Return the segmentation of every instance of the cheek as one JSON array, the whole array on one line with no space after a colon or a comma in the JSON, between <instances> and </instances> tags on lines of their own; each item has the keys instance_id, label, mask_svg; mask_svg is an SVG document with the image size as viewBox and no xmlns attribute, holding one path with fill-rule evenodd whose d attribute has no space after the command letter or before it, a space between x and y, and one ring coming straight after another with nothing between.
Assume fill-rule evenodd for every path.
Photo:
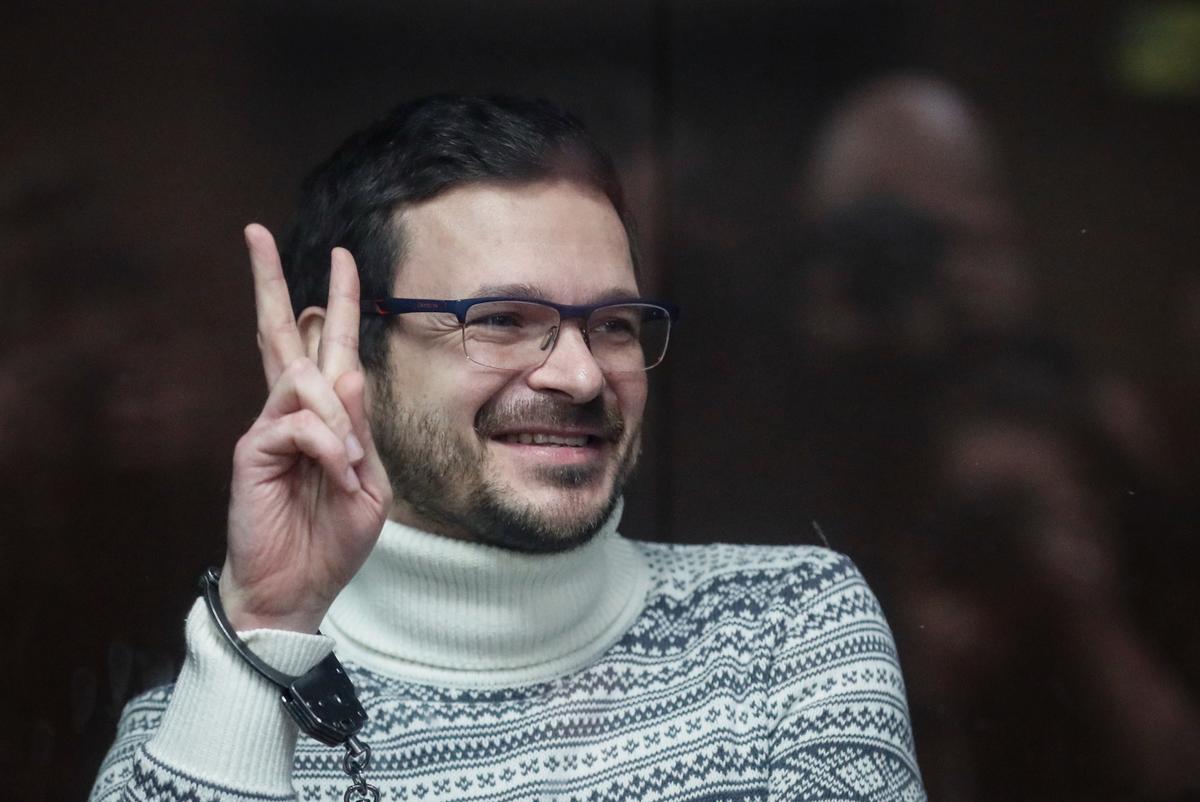
<instances>
[{"instance_id":1,"label":"cheek","mask_svg":"<svg viewBox=\"0 0 1200 802\"><path fill-rule=\"evenodd\" d=\"M614 394L627 426L631 427L640 421L643 415L648 392L648 386L647 377L645 373L623 375L610 380L610 386Z\"/></svg>"},{"instance_id":2,"label":"cheek","mask_svg":"<svg viewBox=\"0 0 1200 802\"><path fill-rule=\"evenodd\" d=\"M394 395L405 408L436 413L456 423L464 419L471 422L477 409L484 404L504 386L506 377L493 374L466 360L457 341L415 347L403 338L395 338L391 344L390 369Z\"/></svg>"},{"instance_id":3,"label":"cheek","mask_svg":"<svg viewBox=\"0 0 1200 802\"><path fill-rule=\"evenodd\" d=\"M444 364L440 370L424 376L422 404L428 409L434 410L448 421L451 426L464 432L473 431L480 411L490 405L501 402L512 383L512 375L492 372L469 363L448 368Z\"/></svg>"}]
</instances>

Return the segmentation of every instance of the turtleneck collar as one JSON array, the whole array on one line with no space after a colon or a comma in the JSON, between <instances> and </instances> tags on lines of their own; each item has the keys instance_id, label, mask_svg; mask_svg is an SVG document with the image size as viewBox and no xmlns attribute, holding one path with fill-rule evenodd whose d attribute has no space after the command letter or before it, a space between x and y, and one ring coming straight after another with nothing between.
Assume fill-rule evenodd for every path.
<instances>
[{"instance_id":1,"label":"turtleneck collar","mask_svg":"<svg viewBox=\"0 0 1200 802\"><path fill-rule=\"evenodd\" d=\"M492 546L450 539L388 520L370 557L331 608L321 630L336 639L338 656L380 673L415 682L462 687L501 687L548 680L586 665L615 642L641 613L649 586L649 570L640 551L616 532L621 512L620 503L594 539L570 551L546 555L517 553Z\"/></svg>"}]
</instances>

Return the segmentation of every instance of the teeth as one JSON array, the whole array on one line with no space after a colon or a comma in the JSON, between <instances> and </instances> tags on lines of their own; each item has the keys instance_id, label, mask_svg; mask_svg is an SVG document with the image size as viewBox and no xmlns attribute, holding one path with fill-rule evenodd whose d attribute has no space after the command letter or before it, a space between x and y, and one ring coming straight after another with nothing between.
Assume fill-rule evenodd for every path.
<instances>
[{"instance_id":1,"label":"teeth","mask_svg":"<svg viewBox=\"0 0 1200 802\"><path fill-rule=\"evenodd\" d=\"M587 436L560 436L537 433L519 433L505 435L505 440L511 443L564 446L580 447L585 446L588 440Z\"/></svg>"}]
</instances>

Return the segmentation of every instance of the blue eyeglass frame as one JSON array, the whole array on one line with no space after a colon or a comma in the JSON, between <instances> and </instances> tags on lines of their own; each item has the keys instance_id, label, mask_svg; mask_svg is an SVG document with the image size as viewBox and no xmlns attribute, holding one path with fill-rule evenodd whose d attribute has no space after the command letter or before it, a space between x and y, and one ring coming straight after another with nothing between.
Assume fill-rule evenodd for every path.
<instances>
[{"instance_id":1,"label":"blue eyeglass frame","mask_svg":"<svg viewBox=\"0 0 1200 802\"><path fill-rule=\"evenodd\" d=\"M594 311L607 307L628 304L641 304L659 307L666 311L672 324L679 320L679 307L669 303L650 299L636 298L616 299L588 305L567 305L529 297L497 296L486 296L475 298L451 300L402 298L387 298L361 301L361 312L368 315L386 317L409 313L449 313L455 315L460 324L465 325L467 311L477 304L493 302L516 302L533 303L555 309L562 320L577 319L587 320Z\"/></svg>"}]
</instances>

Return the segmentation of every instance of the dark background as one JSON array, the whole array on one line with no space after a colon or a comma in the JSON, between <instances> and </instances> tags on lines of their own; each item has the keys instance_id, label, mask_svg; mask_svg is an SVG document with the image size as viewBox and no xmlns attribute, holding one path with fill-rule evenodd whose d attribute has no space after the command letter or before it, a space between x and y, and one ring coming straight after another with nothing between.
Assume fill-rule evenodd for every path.
<instances>
[{"instance_id":1,"label":"dark background","mask_svg":"<svg viewBox=\"0 0 1200 802\"><path fill-rule=\"evenodd\" d=\"M182 622L202 566L221 563L230 453L264 397L254 340L252 289L239 232L251 220L282 230L304 173L351 131L403 98L438 91L505 91L551 96L579 113L618 159L641 225L649 294L674 298L685 310L667 364L654 372L646 460L630 494L623 532L644 540L830 543L858 561L894 625L909 688L920 763L933 799L1195 799L1200 782L1200 662L1194 484L1200 440L1200 233L1200 40L1197 3L1061 2L952 3L892 0L418 3L254 1L7 4L0 21L0 573L5 593L0 775L13 799L66 800L85 796L127 698L174 675L182 656ZM1022 272L1037 300L1019 327L981 346L951 331L934 354L833 352L805 336L813 249L802 174L823 121L856 88L883 75L916 72L951 85L989 132L997 186L1012 217L1004 236L1020 242ZM932 277L914 291L946 304L947 290ZM1159 71L1128 66L1138 45Z\"/></svg>"}]
</instances>

